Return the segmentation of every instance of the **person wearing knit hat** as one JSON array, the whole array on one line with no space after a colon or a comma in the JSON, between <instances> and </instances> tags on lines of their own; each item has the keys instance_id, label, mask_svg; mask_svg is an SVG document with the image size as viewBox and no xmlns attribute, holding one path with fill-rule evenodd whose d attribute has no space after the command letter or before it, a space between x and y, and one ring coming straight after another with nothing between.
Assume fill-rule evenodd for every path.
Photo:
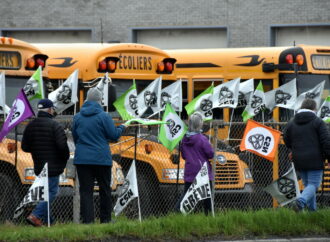
<instances>
[{"instance_id":1,"label":"person wearing knit hat","mask_svg":"<svg viewBox=\"0 0 330 242\"><path fill-rule=\"evenodd\" d=\"M107 223L111 221L111 212L112 208L111 201L111 179L112 157L109 145L109 141L117 141L120 137L125 129L124 125L115 126L110 114L106 113L101 105L102 97L102 93L96 86L87 92L87 97L82 107L80 112L75 115L73 119L72 133L76 147L74 158L74 164L76 165L80 186L79 190L80 194L80 205L82 220L83 223L94 223L94 213L93 196L94 180L96 179L99 185L100 191L100 223Z\"/></svg>"},{"instance_id":2,"label":"person wearing knit hat","mask_svg":"<svg viewBox=\"0 0 330 242\"><path fill-rule=\"evenodd\" d=\"M101 90L100 90L96 87L89 89L87 93L87 97L86 100L89 101L93 101L97 102L101 105L102 102L102 98L103 94Z\"/></svg>"}]
</instances>

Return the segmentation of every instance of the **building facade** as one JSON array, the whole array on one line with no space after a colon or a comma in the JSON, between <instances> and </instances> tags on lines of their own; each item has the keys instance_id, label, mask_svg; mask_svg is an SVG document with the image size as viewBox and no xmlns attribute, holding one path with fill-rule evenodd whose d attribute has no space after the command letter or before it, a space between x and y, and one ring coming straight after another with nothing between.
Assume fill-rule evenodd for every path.
<instances>
[{"instance_id":1,"label":"building facade","mask_svg":"<svg viewBox=\"0 0 330 242\"><path fill-rule=\"evenodd\" d=\"M241 47L311 44L330 45L330 0L324 0L185 0L142 0L138 1L120 0L81 0L77 1L63 0L35 0L31 1L19 0L1 0L0 17L0 35L13 37L31 42L49 42L56 43L79 42L92 42L117 43L132 42L149 44L163 49L192 48Z\"/></svg>"}]
</instances>

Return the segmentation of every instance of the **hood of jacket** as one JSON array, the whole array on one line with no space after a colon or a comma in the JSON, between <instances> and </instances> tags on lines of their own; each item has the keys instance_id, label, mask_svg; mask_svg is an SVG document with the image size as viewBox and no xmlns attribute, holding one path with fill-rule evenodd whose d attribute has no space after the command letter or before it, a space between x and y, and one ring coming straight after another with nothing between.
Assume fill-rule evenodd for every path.
<instances>
[{"instance_id":1,"label":"hood of jacket","mask_svg":"<svg viewBox=\"0 0 330 242\"><path fill-rule=\"evenodd\" d=\"M185 136L183 140L182 139L183 144L190 146L192 146L200 142L200 140L199 136L203 134L197 133L192 133L194 132L189 133L189 131Z\"/></svg>"},{"instance_id":2,"label":"hood of jacket","mask_svg":"<svg viewBox=\"0 0 330 242\"><path fill-rule=\"evenodd\" d=\"M92 116L97 114L103 111L103 110L100 104L94 101L86 101L83 105L80 112L82 116Z\"/></svg>"},{"instance_id":3,"label":"hood of jacket","mask_svg":"<svg viewBox=\"0 0 330 242\"><path fill-rule=\"evenodd\" d=\"M294 118L294 122L299 125L305 124L310 122L317 118L316 114L314 112L308 111L303 111L302 109L302 111L296 114Z\"/></svg>"}]
</instances>

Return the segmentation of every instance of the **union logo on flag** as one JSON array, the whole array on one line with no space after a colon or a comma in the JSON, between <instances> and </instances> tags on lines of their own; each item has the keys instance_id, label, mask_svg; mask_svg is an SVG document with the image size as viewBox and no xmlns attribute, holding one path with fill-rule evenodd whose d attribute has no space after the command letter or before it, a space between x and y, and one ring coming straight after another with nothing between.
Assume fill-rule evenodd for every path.
<instances>
[{"instance_id":1,"label":"union logo on flag","mask_svg":"<svg viewBox=\"0 0 330 242\"><path fill-rule=\"evenodd\" d=\"M273 161L275 158L276 151L277 151L281 133L280 131L276 130L249 119L240 145L240 150L242 151L247 150L268 160Z\"/></svg>"}]
</instances>

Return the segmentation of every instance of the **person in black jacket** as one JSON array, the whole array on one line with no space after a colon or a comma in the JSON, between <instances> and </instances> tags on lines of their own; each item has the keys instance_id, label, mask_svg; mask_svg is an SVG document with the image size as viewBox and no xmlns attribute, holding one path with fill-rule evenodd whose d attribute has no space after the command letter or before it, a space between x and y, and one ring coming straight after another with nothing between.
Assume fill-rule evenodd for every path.
<instances>
[{"instance_id":1,"label":"person in black jacket","mask_svg":"<svg viewBox=\"0 0 330 242\"><path fill-rule=\"evenodd\" d=\"M46 162L48 163L48 170L49 192L50 206L57 194L59 187L59 176L63 172L70 154L69 153L69 149L67 143L67 139L63 127L61 127L59 123L53 120L54 110L54 106L52 101L48 99L41 99L38 104L38 114L36 118L28 124L24 131L21 145L23 151L31 153L34 164L34 171L36 175L40 174ZM27 221L34 226L41 226L43 222L48 223L48 215L47 202L39 202L36 207L27 218ZM53 220L51 217L50 221L52 224Z\"/></svg>"},{"instance_id":2,"label":"person in black jacket","mask_svg":"<svg viewBox=\"0 0 330 242\"><path fill-rule=\"evenodd\" d=\"M285 144L292 151L292 158L295 168L302 179L304 185L304 189L300 196L295 203L295 210L299 211L307 207L310 211L314 211L317 209L316 200L316 192L321 183L326 157L330 157L330 137L329 132L323 120L316 116L316 102L312 99L305 99L302 104L300 109L294 117L287 125L285 128L283 136Z\"/></svg>"}]
</instances>

